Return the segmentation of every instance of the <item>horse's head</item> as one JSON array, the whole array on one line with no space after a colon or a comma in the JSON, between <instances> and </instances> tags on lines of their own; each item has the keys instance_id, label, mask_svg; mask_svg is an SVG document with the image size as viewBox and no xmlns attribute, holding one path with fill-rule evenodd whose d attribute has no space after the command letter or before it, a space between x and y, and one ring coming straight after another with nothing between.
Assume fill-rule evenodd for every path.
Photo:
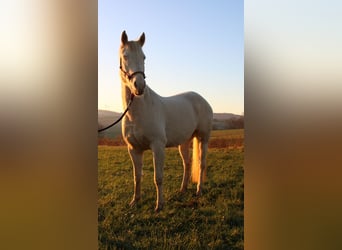
<instances>
[{"instance_id":1,"label":"horse's head","mask_svg":"<svg viewBox=\"0 0 342 250\"><path fill-rule=\"evenodd\" d=\"M145 34L143 33L137 41L128 41L127 33L124 30L121 37L120 56L120 64L121 76L123 79L123 81L130 90L132 94L137 95L143 95L146 84L145 81L144 64L145 56L142 50L142 46L144 45L145 39Z\"/></svg>"}]
</instances>

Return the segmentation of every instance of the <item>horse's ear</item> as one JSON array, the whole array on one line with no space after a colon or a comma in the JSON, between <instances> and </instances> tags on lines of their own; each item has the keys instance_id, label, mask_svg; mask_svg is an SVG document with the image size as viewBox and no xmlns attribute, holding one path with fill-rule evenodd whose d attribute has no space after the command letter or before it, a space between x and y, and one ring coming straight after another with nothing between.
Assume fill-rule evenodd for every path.
<instances>
[{"instance_id":1,"label":"horse's ear","mask_svg":"<svg viewBox=\"0 0 342 250\"><path fill-rule=\"evenodd\" d=\"M124 46L128 41L128 39L125 29L122 33L121 37L121 41Z\"/></svg>"},{"instance_id":2,"label":"horse's ear","mask_svg":"<svg viewBox=\"0 0 342 250\"><path fill-rule=\"evenodd\" d=\"M145 33L143 32L138 41L140 42L138 43L142 46L141 47L144 45L145 41Z\"/></svg>"}]
</instances>

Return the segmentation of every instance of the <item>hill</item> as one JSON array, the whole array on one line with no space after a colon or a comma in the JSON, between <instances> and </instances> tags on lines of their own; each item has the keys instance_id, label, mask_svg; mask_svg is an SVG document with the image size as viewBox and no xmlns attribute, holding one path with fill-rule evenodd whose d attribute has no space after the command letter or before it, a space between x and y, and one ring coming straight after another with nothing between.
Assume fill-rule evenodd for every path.
<instances>
[{"instance_id":1,"label":"hill","mask_svg":"<svg viewBox=\"0 0 342 250\"><path fill-rule=\"evenodd\" d=\"M98 129L104 128L104 127L109 125L115 121L120 117L121 113L111 111L103 110L98 110ZM98 134L100 138L104 137L115 138L119 135L121 134L121 120L118 124Z\"/></svg>"},{"instance_id":2,"label":"hill","mask_svg":"<svg viewBox=\"0 0 342 250\"><path fill-rule=\"evenodd\" d=\"M234 118L240 118L241 116L242 115L238 115L231 113L214 113L213 116L214 121L215 119L218 120L228 120Z\"/></svg>"},{"instance_id":3,"label":"hill","mask_svg":"<svg viewBox=\"0 0 342 250\"><path fill-rule=\"evenodd\" d=\"M213 130L222 130L227 129L242 128L244 127L243 120L243 116L230 113L214 113L213 118ZM99 129L109 125L120 117L121 113L105 110L98 110L98 127ZM107 130L100 133L99 136L100 138L105 137L114 138L121 134L121 122L116 125L112 127Z\"/></svg>"}]
</instances>

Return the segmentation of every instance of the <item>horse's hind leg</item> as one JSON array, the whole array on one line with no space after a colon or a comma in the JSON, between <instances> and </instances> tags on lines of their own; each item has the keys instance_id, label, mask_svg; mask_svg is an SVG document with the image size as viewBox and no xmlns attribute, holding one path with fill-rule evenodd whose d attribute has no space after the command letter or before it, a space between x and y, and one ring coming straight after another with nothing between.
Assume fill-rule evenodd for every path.
<instances>
[{"instance_id":1,"label":"horse's hind leg","mask_svg":"<svg viewBox=\"0 0 342 250\"><path fill-rule=\"evenodd\" d=\"M199 195L201 195L202 194L203 184L205 176L206 162L206 158L208 147L208 141L206 140L201 140L199 143L199 147L200 153L199 151L200 160L199 179L197 186L197 190L196 194Z\"/></svg>"},{"instance_id":2,"label":"horse's hind leg","mask_svg":"<svg viewBox=\"0 0 342 250\"><path fill-rule=\"evenodd\" d=\"M130 148L129 147L128 151L132 161L133 165L134 186L134 193L132 201L130 202L130 206L134 206L140 199L141 191L141 184L142 168L143 152Z\"/></svg>"},{"instance_id":3,"label":"horse's hind leg","mask_svg":"<svg viewBox=\"0 0 342 250\"><path fill-rule=\"evenodd\" d=\"M191 167L190 164L190 158L189 151L190 141L186 141L186 142L178 146L179 150L183 163L184 170L183 174L183 178L181 186L180 192L184 192L188 189L187 188L189 181Z\"/></svg>"}]
</instances>

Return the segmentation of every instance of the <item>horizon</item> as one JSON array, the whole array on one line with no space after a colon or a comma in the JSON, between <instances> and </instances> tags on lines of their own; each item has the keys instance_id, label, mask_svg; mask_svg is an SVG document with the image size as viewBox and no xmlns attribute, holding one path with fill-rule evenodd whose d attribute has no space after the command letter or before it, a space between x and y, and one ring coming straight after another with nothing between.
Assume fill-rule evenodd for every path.
<instances>
[{"instance_id":1,"label":"horizon","mask_svg":"<svg viewBox=\"0 0 342 250\"><path fill-rule=\"evenodd\" d=\"M244 113L240 114L233 113L229 112L217 112L213 111L213 114L229 114L227 115L232 114L230 115L244 116ZM120 112L111 110L101 109L98 108L98 111L112 112L120 115L121 113L122 115L123 111Z\"/></svg>"},{"instance_id":2,"label":"horizon","mask_svg":"<svg viewBox=\"0 0 342 250\"><path fill-rule=\"evenodd\" d=\"M126 3L120 2L98 1L98 109L116 112L122 112L121 85L119 74L119 63L118 52L122 30L126 30L129 40L136 40L144 32L146 36L146 41L143 49L146 56L145 71L147 84L157 93L162 96L170 96L189 91L195 91L204 97L216 113L230 113L242 115L244 111L244 64L243 1L229 1L219 0L214 3L187 1L158 2L153 0L143 3L134 0ZM130 8L130 14L128 19L125 10Z\"/></svg>"}]
</instances>

